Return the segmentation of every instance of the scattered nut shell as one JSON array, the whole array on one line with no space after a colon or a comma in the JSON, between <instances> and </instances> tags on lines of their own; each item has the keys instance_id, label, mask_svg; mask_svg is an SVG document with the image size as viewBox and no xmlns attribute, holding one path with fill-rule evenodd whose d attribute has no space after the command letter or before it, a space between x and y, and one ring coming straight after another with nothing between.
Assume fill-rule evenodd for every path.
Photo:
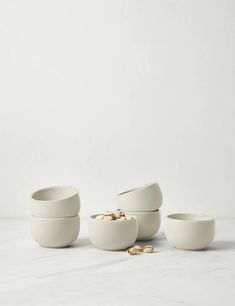
<instances>
[{"instance_id":1,"label":"scattered nut shell","mask_svg":"<svg viewBox=\"0 0 235 306\"><path fill-rule=\"evenodd\" d=\"M138 255L139 254L138 250L134 247L130 248L128 250L129 255Z\"/></svg>"},{"instance_id":2,"label":"scattered nut shell","mask_svg":"<svg viewBox=\"0 0 235 306\"><path fill-rule=\"evenodd\" d=\"M142 252L143 251L143 247L138 245L133 246L139 251L137 252Z\"/></svg>"},{"instance_id":3,"label":"scattered nut shell","mask_svg":"<svg viewBox=\"0 0 235 306\"><path fill-rule=\"evenodd\" d=\"M147 253L151 253L155 250L154 249L151 245L147 245L143 247L143 252Z\"/></svg>"},{"instance_id":4,"label":"scattered nut shell","mask_svg":"<svg viewBox=\"0 0 235 306\"><path fill-rule=\"evenodd\" d=\"M152 248L153 250L153 246L151 245L146 245L142 248Z\"/></svg>"},{"instance_id":5,"label":"scattered nut shell","mask_svg":"<svg viewBox=\"0 0 235 306\"><path fill-rule=\"evenodd\" d=\"M143 247L138 245L136 245L132 247L127 250L130 255L136 255L142 252L147 253L152 253L154 252L154 248L150 245L147 245Z\"/></svg>"}]
</instances>

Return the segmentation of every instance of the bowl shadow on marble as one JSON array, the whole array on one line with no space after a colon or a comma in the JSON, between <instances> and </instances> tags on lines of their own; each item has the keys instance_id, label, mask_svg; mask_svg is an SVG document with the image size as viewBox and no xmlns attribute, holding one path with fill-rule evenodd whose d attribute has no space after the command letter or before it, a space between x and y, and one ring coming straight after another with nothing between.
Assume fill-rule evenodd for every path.
<instances>
[{"instance_id":1,"label":"bowl shadow on marble","mask_svg":"<svg viewBox=\"0 0 235 306\"><path fill-rule=\"evenodd\" d=\"M202 250L199 251L211 251L228 250L235 250L235 241L229 240L216 240L214 241L206 248Z\"/></svg>"},{"instance_id":2,"label":"bowl shadow on marble","mask_svg":"<svg viewBox=\"0 0 235 306\"><path fill-rule=\"evenodd\" d=\"M197 252L206 251L230 250L235 250L235 241L224 240L222 241L217 240L217 241L212 242L209 246L204 249L200 250L195 251ZM136 245L140 244L143 245L151 244L152 246L157 248L160 246L166 245L167 241L165 236L163 232L160 232L150 240L136 241ZM89 239L87 238L80 238L77 240L71 245L68 248L90 247L93 247Z\"/></svg>"}]
</instances>

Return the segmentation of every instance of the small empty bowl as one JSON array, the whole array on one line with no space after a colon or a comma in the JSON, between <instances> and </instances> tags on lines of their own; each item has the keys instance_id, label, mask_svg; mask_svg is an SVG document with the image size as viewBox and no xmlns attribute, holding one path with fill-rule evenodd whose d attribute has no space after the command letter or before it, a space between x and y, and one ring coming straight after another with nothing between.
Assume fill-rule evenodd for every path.
<instances>
[{"instance_id":1,"label":"small empty bowl","mask_svg":"<svg viewBox=\"0 0 235 306\"><path fill-rule=\"evenodd\" d=\"M34 240L40 244L40 246L44 247L57 248L66 247L72 244L76 239L79 233L80 227L80 219L78 215L73 217L61 218L47 218L31 217L31 233Z\"/></svg>"},{"instance_id":2,"label":"small empty bowl","mask_svg":"<svg viewBox=\"0 0 235 306\"><path fill-rule=\"evenodd\" d=\"M67 186L54 186L56 187L51 187L39 190L33 193L31 197L32 215L38 217L49 217L53 218L60 217L69 217L78 215L80 208L80 201L78 191L76 188Z\"/></svg>"},{"instance_id":3,"label":"small empty bowl","mask_svg":"<svg viewBox=\"0 0 235 306\"><path fill-rule=\"evenodd\" d=\"M155 184L150 184L121 193L117 195L117 204L118 208L124 211L155 211L159 209L162 204L162 195L161 190L158 184L154 183Z\"/></svg>"},{"instance_id":4,"label":"small empty bowl","mask_svg":"<svg viewBox=\"0 0 235 306\"><path fill-rule=\"evenodd\" d=\"M138 229L137 220L134 218L130 218L126 220L104 220L96 219L96 215L92 215L89 220L88 229L88 234L91 241L96 247L105 250L122 250L126 249L134 244L137 238Z\"/></svg>"},{"instance_id":5,"label":"small empty bowl","mask_svg":"<svg viewBox=\"0 0 235 306\"><path fill-rule=\"evenodd\" d=\"M158 211L152 212L135 212L125 211L126 215L129 216L134 216L137 218L138 226L138 233L137 240L148 240L152 238L158 231L159 230L161 221L160 216L160 211L156 210Z\"/></svg>"},{"instance_id":6,"label":"small empty bowl","mask_svg":"<svg viewBox=\"0 0 235 306\"><path fill-rule=\"evenodd\" d=\"M178 214L174 214L168 215L165 226L165 230L166 236L168 241L178 249L189 250L198 250L206 248L213 239L215 234L215 221L213 217L204 216L191 214L180 213Z\"/></svg>"}]
</instances>

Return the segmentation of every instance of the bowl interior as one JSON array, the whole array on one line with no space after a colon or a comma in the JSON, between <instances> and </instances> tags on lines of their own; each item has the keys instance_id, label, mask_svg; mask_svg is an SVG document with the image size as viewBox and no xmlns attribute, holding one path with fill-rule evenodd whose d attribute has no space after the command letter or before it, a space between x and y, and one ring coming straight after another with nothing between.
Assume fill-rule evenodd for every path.
<instances>
[{"instance_id":1,"label":"bowl interior","mask_svg":"<svg viewBox=\"0 0 235 306\"><path fill-rule=\"evenodd\" d=\"M128 190L118 194L118 196L119 196L132 192L137 190L139 188L135 188Z\"/></svg>"},{"instance_id":2,"label":"bowl interior","mask_svg":"<svg viewBox=\"0 0 235 306\"><path fill-rule=\"evenodd\" d=\"M159 210L154 210L156 211L125 211L126 214L129 215L127 214L132 215L154 215L159 213Z\"/></svg>"},{"instance_id":3,"label":"bowl interior","mask_svg":"<svg viewBox=\"0 0 235 306\"><path fill-rule=\"evenodd\" d=\"M76 188L68 186L62 187L64 186L58 186L54 187L51 187L39 190L33 193L32 196L33 199L39 201L55 201L64 199L69 198L77 194L78 192Z\"/></svg>"},{"instance_id":4,"label":"bowl interior","mask_svg":"<svg viewBox=\"0 0 235 306\"><path fill-rule=\"evenodd\" d=\"M126 194L138 191L140 191L149 187L157 185L157 183L149 183L151 184L147 184L143 186L134 188L123 192L118 194L117 196L121 196Z\"/></svg>"},{"instance_id":5,"label":"bowl interior","mask_svg":"<svg viewBox=\"0 0 235 306\"><path fill-rule=\"evenodd\" d=\"M209 216L202 215L198 215L185 213L178 213L176 214L172 214L167 216L167 218L177 220L189 222L199 222L210 221L214 220L214 218Z\"/></svg>"},{"instance_id":6,"label":"bowl interior","mask_svg":"<svg viewBox=\"0 0 235 306\"><path fill-rule=\"evenodd\" d=\"M31 216L31 220L34 221L32 220L47 222L52 222L50 221L57 222L63 222L65 221L69 222L74 220L78 220L78 221L80 220L80 216L78 215L74 216L64 217L43 217Z\"/></svg>"}]
</instances>

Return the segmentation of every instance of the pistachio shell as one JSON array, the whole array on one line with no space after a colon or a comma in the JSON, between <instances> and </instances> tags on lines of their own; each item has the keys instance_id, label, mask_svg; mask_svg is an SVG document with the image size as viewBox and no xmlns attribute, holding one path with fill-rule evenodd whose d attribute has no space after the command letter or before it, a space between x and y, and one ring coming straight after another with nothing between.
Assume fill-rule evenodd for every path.
<instances>
[{"instance_id":1,"label":"pistachio shell","mask_svg":"<svg viewBox=\"0 0 235 306\"><path fill-rule=\"evenodd\" d=\"M153 248L152 245L146 245L142 248Z\"/></svg>"},{"instance_id":2,"label":"pistachio shell","mask_svg":"<svg viewBox=\"0 0 235 306\"><path fill-rule=\"evenodd\" d=\"M150 245L146 245L145 247L144 245L143 252L148 253L152 253L154 250L154 248Z\"/></svg>"},{"instance_id":3,"label":"pistachio shell","mask_svg":"<svg viewBox=\"0 0 235 306\"><path fill-rule=\"evenodd\" d=\"M114 216L116 214L114 212L108 211L103 215L108 216Z\"/></svg>"},{"instance_id":4,"label":"pistachio shell","mask_svg":"<svg viewBox=\"0 0 235 306\"><path fill-rule=\"evenodd\" d=\"M116 219L120 219L122 216L121 212L119 211L115 213L115 215Z\"/></svg>"},{"instance_id":5,"label":"pistachio shell","mask_svg":"<svg viewBox=\"0 0 235 306\"><path fill-rule=\"evenodd\" d=\"M128 249L128 253L131 255L137 255L139 253L137 249L134 247Z\"/></svg>"},{"instance_id":6,"label":"pistachio shell","mask_svg":"<svg viewBox=\"0 0 235 306\"><path fill-rule=\"evenodd\" d=\"M116 219L112 216L111 215L107 216L105 215L103 219L104 220L114 220Z\"/></svg>"},{"instance_id":7,"label":"pistachio shell","mask_svg":"<svg viewBox=\"0 0 235 306\"><path fill-rule=\"evenodd\" d=\"M142 252L143 251L143 247L138 245L133 246L139 251L137 252Z\"/></svg>"}]
</instances>

